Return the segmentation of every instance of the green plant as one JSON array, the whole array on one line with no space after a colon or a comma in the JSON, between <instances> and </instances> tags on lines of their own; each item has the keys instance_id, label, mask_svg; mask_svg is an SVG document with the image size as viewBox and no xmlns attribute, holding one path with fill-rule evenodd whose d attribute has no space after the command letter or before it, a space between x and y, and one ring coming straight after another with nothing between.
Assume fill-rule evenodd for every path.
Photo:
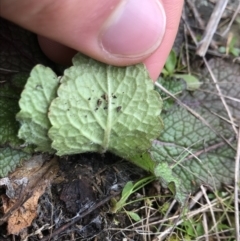
<instances>
[{"instance_id":1,"label":"green plant","mask_svg":"<svg viewBox=\"0 0 240 241\"><path fill-rule=\"evenodd\" d=\"M139 65L120 68L103 64L78 54L73 60L73 67L65 70L64 74L59 83L58 78L52 70L38 64L32 71L20 99L19 104L21 109L16 118L20 121L21 125L18 135L20 138L25 140L26 144L35 144L37 151L50 152L56 151L59 156L87 152L98 152L102 153L109 151L128 159L135 154L147 150L151 145L151 141L161 134L160 132L163 126L160 114L162 106L162 102L159 94L154 90L154 86L143 65Z\"/></svg>"},{"instance_id":2,"label":"green plant","mask_svg":"<svg viewBox=\"0 0 240 241\"><path fill-rule=\"evenodd\" d=\"M230 42L229 40L227 44L225 48L225 46L218 47L220 48L218 49L220 53L223 53L229 55L227 54L232 54L233 56L238 57L240 56L240 48L238 47L236 47L237 38L236 36L232 36L231 38L230 36Z\"/></svg>"},{"instance_id":3,"label":"green plant","mask_svg":"<svg viewBox=\"0 0 240 241\"><path fill-rule=\"evenodd\" d=\"M191 218L192 219L185 220L182 225L183 226L183 230L186 232L185 236L186 238L189 237L189 240L195 239L200 236L204 235L204 232L203 225L199 220L195 220Z\"/></svg>"},{"instance_id":4,"label":"green plant","mask_svg":"<svg viewBox=\"0 0 240 241\"><path fill-rule=\"evenodd\" d=\"M189 74L182 74L178 73L181 69L178 65L177 57L176 53L172 50L169 55L166 62L164 67L162 71L164 78L170 77L174 77L178 79L182 79L185 81L188 90L193 91L198 90L201 85L201 83L198 78L193 75Z\"/></svg>"},{"instance_id":5,"label":"green plant","mask_svg":"<svg viewBox=\"0 0 240 241\"><path fill-rule=\"evenodd\" d=\"M135 183L131 182L131 181L126 183L122 191L120 200L116 201L114 198L112 201L112 212L115 213L122 209L124 206L128 205L127 200L130 196L131 195L148 184L154 180L155 180L155 177L153 176L149 176L151 177L147 177L140 180Z\"/></svg>"},{"instance_id":6,"label":"green plant","mask_svg":"<svg viewBox=\"0 0 240 241\"><path fill-rule=\"evenodd\" d=\"M234 159L236 142L229 143L228 139L233 137L232 128L207 110L211 109L215 113L221 114L222 110L221 100L213 100L213 96L200 91L190 92L186 88L186 83L172 78L160 78L156 84L156 90L143 65L130 66L124 68L109 66L78 54L73 58L73 66L66 70L60 80L51 69L38 65L33 69L23 91L19 102L20 108L11 108L12 113L9 117L8 108L2 113L3 122L0 127L11 123L9 130L15 130L11 132L4 132L0 133L3 137L1 144L5 154L0 160L1 166L3 167L1 175L5 176L23 159L28 157L14 153L20 158L12 158L16 163L10 165L8 157L11 153L5 147L9 145L18 151L32 150L32 146L38 151L54 153L58 155L67 155L86 152L103 152L110 151L128 160L149 172L165 186L169 188L179 202L183 203L189 192L193 192L202 184L217 188L223 183L227 184L232 182L234 174ZM212 69L219 71L219 81L226 81L226 72L229 76L238 71L222 66L224 62L216 62ZM16 105L18 98L5 98L7 91L0 93L0 106ZM232 81L224 85L225 90L232 98L239 96L238 88L232 88L236 81ZM172 58L172 65L168 64L167 70L172 72L176 63L175 54ZM135 192L134 183L130 191L125 193L121 206L125 203L129 193ZM206 82L201 86L209 91L211 84ZM17 136L18 124L14 118L17 111L17 119L21 125ZM193 109L183 103L196 103ZM9 97L15 96L15 92L9 93ZM237 110L233 101L233 112ZM5 89L11 88L7 84ZM236 74L230 78L235 79ZM179 100L174 96L179 95ZM164 100L160 98L159 92ZM185 97L181 100L181 95Z\"/></svg>"}]
</instances>

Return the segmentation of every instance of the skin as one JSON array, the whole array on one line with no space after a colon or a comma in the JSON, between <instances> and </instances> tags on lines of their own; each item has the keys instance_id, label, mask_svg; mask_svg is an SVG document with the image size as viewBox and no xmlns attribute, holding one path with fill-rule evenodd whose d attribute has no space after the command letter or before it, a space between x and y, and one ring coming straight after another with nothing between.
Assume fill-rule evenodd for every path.
<instances>
[{"instance_id":1,"label":"skin","mask_svg":"<svg viewBox=\"0 0 240 241\"><path fill-rule=\"evenodd\" d=\"M143 62L146 66L153 81L157 79L162 69L173 44L177 32L181 14L183 0L159 0L165 10L166 18L166 28L164 36L159 46L151 53L135 57L126 57L112 55L103 50L99 45L97 40L105 22L121 0L91 0L87 1L83 0L43 0L39 1L33 0L0 0L0 16L9 20L39 35L39 42L43 51L50 59L63 64L68 64L76 51L82 52L93 58L111 65L122 66L130 65ZM135 43L129 43L130 46ZM148 30L146 28L146 35Z\"/></svg>"}]
</instances>

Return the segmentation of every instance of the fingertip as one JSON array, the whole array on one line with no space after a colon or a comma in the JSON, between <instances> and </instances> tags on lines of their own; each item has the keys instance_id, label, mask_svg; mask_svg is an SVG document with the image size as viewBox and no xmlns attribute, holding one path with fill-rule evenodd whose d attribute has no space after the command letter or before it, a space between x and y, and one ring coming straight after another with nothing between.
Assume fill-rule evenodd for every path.
<instances>
[{"instance_id":1,"label":"fingertip","mask_svg":"<svg viewBox=\"0 0 240 241\"><path fill-rule=\"evenodd\" d=\"M155 81L157 80L164 66L166 60L171 50L175 40L178 29L181 16L182 9L184 1L182 0L173 0L169 1L167 0L162 0L163 5L165 9L167 22L166 23L166 30L161 44L157 50L150 56L144 60L144 63L149 72L150 77Z\"/></svg>"}]
</instances>

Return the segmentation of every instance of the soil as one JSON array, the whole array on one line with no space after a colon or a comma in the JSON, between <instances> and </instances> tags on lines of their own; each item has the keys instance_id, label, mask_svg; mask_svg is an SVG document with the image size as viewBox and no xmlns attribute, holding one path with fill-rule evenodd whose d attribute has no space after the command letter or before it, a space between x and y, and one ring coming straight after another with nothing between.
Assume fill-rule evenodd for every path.
<instances>
[{"instance_id":1,"label":"soil","mask_svg":"<svg viewBox=\"0 0 240 241\"><path fill-rule=\"evenodd\" d=\"M1 236L2 240L58 240L122 240L123 235L114 229L123 229L131 224L131 220L124 212L115 214L111 212L111 199L120 197L120 192L127 181L135 181L148 174L141 169L107 152L105 155L93 154L75 155L59 159L59 172L51 185L47 187L45 192L39 199L37 210L37 216L33 221L31 226L13 238L13 235L7 236L7 227L5 223L1 227ZM79 216L83 214L90 209L91 213L76 221L74 220ZM141 207L142 202L138 202L130 206L131 209ZM140 236L134 234L131 240L141 240ZM131 198L133 200L137 193L134 193ZM69 223L73 223L68 227L64 226ZM6 192L1 187L1 193ZM151 191L154 192L154 186Z\"/></svg>"}]
</instances>

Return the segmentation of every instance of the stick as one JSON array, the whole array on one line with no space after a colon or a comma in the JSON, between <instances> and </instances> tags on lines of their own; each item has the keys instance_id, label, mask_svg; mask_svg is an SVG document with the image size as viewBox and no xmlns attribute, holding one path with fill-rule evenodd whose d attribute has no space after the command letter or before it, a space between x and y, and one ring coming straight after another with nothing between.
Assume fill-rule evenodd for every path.
<instances>
[{"instance_id":1,"label":"stick","mask_svg":"<svg viewBox=\"0 0 240 241\"><path fill-rule=\"evenodd\" d=\"M214 34L215 33L220 20L228 2L228 0L219 0L216 5L213 11L204 33L197 50L196 54L202 57L204 57L211 42Z\"/></svg>"},{"instance_id":2,"label":"stick","mask_svg":"<svg viewBox=\"0 0 240 241\"><path fill-rule=\"evenodd\" d=\"M240 178L239 173L240 163L240 129L239 127L238 134L238 144L236 157L235 170L235 175L234 192L235 216L235 226L236 240L240 240L239 216L239 186Z\"/></svg>"}]
</instances>

